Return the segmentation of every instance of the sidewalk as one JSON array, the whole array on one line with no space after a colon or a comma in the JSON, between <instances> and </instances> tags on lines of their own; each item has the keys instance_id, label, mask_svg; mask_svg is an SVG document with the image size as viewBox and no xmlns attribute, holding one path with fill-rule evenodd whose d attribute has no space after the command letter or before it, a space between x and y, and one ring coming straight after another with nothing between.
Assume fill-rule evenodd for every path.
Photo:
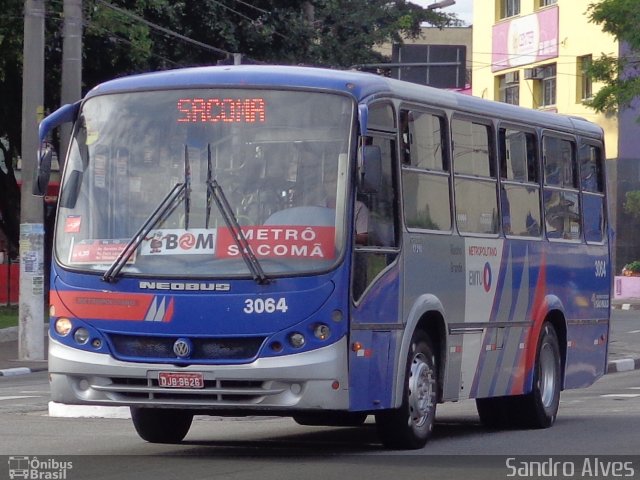
<instances>
[{"instance_id":1,"label":"sidewalk","mask_svg":"<svg viewBox=\"0 0 640 480\"><path fill-rule=\"evenodd\" d=\"M47 370L47 361L20 361L18 350L18 327L0 329L0 376L18 375ZM614 373L631 370L640 369L640 342L634 342L622 332L618 333L615 324L612 322L609 343L609 353L607 369L607 373ZM632 303L625 300L625 304L617 300L612 303L612 309L640 310L640 299L636 299ZM47 352L47 339L45 335L45 359ZM640 326L640 312L638 312L639 322Z\"/></svg>"},{"instance_id":2,"label":"sidewalk","mask_svg":"<svg viewBox=\"0 0 640 480\"><path fill-rule=\"evenodd\" d=\"M18 327L11 327L9 328L0 329L0 376L9 376L18 375L47 370L47 363L46 359L47 351L47 340L46 335L44 347L45 360L39 361L24 361L18 360L19 356L18 333Z\"/></svg>"}]
</instances>

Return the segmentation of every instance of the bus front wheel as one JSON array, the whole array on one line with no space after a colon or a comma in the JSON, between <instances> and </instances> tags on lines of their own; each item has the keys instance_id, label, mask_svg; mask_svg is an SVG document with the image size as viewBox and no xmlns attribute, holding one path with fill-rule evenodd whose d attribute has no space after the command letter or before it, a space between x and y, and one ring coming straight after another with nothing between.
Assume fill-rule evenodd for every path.
<instances>
[{"instance_id":1,"label":"bus front wheel","mask_svg":"<svg viewBox=\"0 0 640 480\"><path fill-rule=\"evenodd\" d=\"M167 444L178 443L182 441L188 432L193 419L193 414L180 410L151 408L131 407L131 415L134 426L138 434L142 439L152 443L162 443Z\"/></svg>"},{"instance_id":2,"label":"bus front wheel","mask_svg":"<svg viewBox=\"0 0 640 480\"><path fill-rule=\"evenodd\" d=\"M421 331L417 331L412 340L407 359L403 400L400 408L376 414L376 423L379 435L385 447L397 449L418 449L424 446L432 432L434 423L437 401L437 365L433 347L428 336Z\"/></svg>"}]
</instances>

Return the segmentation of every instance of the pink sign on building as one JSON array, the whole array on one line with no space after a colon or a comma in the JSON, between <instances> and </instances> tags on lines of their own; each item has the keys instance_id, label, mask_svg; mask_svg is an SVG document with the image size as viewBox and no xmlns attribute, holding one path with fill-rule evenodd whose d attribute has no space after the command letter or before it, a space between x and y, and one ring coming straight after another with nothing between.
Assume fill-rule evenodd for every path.
<instances>
[{"instance_id":1,"label":"pink sign on building","mask_svg":"<svg viewBox=\"0 0 640 480\"><path fill-rule=\"evenodd\" d=\"M559 40L558 25L558 6L550 9L545 9L537 13L517 18L494 25L492 35L492 72L498 71L557 57Z\"/></svg>"}]
</instances>

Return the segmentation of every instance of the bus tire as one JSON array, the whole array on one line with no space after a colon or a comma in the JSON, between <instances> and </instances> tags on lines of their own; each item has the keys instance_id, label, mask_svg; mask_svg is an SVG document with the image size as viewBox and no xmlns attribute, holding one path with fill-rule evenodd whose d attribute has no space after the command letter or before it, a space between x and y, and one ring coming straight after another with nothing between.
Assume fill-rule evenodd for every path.
<instances>
[{"instance_id":1,"label":"bus tire","mask_svg":"<svg viewBox=\"0 0 640 480\"><path fill-rule=\"evenodd\" d=\"M537 348L532 391L524 395L476 399L477 410L482 424L491 428L548 428L554 423L558 411L561 385L561 362L558 338L554 328L549 322L544 322Z\"/></svg>"},{"instance_id":2,"label":"bus tire","mask_svg":"<svg viewBox=\"0 0 640 480\"><path fill-rule=\"evenodd\" d=\"M436 413L438 382L436 357L430 340L424 332L417 330L412 339L406 364L405 381L402 405L399 409L395 409L378 413L375 417L378 433L385 447L395 449L418 449L424 447L432 432Z\"/></svg>"},{"instance_id":3,"label":"bus tire","mask_svg":"<svg viewBox=\"0 0 640 480\"><path fill-rule=\"evenodd\" d=\"M476 406L481 422L485 427L492 428L507 427L511 421L509 415L511 408L509 404L513 397L492 397L490 398L482 398L476 399Z\"/></svg>"},{"instance_id":4,"label":"bus tire","mask_svg":"<svg viewBox=\"0 0 640 480\"><path fill-rule=\"evenodd\" d=\"M193 419L193 414L182 410L152 408L130 407L131 415L134 426L138 434L142 439L152 443L160 443L167 444L180 443L184 438L188 432Z\"/></svg>"},{"instance_id":5,"label":"bus tire","mask_svg":"<svg viewBox=\"0 0 640 480\"><path fill-rule=\"evenodd\" d=\"M307 426L326 426L349 427L357 427L363 425L367 418L367 414L358 412L323 412L321 413L311 413L294 415L293 420L300 425Z\"/></svg>"},{"instance_id":6,"label":"bus tire","mask_svg":"<svg viewBox=\"0 0 640 480\"><path fill-rule=\"evenodd\" d=\"M559 341L555 330L549 321L543 324L537 349L532 391L518 398L519 407L517 411L520 426L531 428L547 428L553 425L558 412L561 388L561 359Z\"/></svg>"}]
</instances>

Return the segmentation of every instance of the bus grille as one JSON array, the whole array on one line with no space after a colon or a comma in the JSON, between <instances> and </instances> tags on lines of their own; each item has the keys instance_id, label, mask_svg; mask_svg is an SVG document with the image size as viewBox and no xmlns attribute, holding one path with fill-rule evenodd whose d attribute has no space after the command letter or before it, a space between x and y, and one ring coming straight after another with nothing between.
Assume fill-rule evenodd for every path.
<instances>
[{"instance_id":1,"label":"bus grille","mask_svg":"<svg viewBox=\"0 0 640 480\"><path fill-rule=\"evenodd\" d=\"M114 401L132 403L141 402L150 403L174 403L178 405L237 405L238 403L248 405L257 404L266 397L279 395L288 389L283 385L274 385L268 382L243 380L206 380L203 389L175 389L159 387L157 379L111 378L111 384L105 385L92 385L93 389L107 394Z\"/></svg>"},{"instance_id":2,"label":"bus grille","mask_svg":"<svg viewBox=\"0 0 640 480\"><path fill-rule=\"evenodd\" d=\"M266 337L222 338L192 338L193 352L188 358L183 359L177 357L173 350L173 345L179 337L164 337L109 334L109 338L114 350L114 354L117 358L124 359L166 360L190 362L196 360L248 360L254 358Z\"/></svg>"}]
</instances>

